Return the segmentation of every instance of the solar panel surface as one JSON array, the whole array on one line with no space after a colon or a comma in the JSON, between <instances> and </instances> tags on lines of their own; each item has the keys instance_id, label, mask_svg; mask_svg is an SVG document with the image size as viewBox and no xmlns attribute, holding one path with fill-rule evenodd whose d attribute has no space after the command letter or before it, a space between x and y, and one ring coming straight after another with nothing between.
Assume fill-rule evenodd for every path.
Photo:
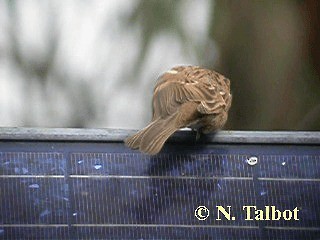
<instances>
[{"instance_id":1,"label":"solar panel surface","mask_svg":"<svg viewBox=\"0 0 320 240\"><path fill-rule=\"evenodd\" d=\"M0 238L7 239L320 239L320 156L319 133L296 133L294 140L283 141L291 134L264 133L265 139L252 133L230 132L224 132L197 143L193 141L192 133L178 133L159 155L153 156L144 155L126 148L121 141L128 132L122 131L103 133L103 130L75 130L66 130L67 134L63 134L64 130L50 130L40 131L3 129L0 137ZM299 220L268 220L264 221L248 220L242 206L255 206L259 209L265 209L265 206L273 206L282 211L297 208L299 212ZM206 206L210 213L206 220L200 221L195 216L195 209L199 206ZM233 220L220 215L222 220L218 220L217 206L221 206L228 210L229 205ZM248 164L248 159L253 156L257 157L257 163L253 165ZM257 142L252 141L254 135Z\"/></svg>"}]
</instances>

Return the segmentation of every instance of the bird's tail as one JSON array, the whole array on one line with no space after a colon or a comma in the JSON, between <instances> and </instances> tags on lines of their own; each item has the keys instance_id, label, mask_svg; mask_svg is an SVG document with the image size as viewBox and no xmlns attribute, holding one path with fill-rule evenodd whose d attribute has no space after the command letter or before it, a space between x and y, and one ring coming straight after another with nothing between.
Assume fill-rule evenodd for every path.
<instances>
[{"instance_id":1,"label":"bird's tail","mask_svg":"<svg viewBox=\"0 0 320 240\"><path fill-rule=\"evenodd\" d=\"M174 115L164 119L157 119L152 122L146 127L134 135L129 137L125 140L125 144L129 147L133 149L138 149L142 152L153 155L158 153L162 148L166 140L176 131L181 127L176 125L176 116Z\"/></svg>"}]
</instances>

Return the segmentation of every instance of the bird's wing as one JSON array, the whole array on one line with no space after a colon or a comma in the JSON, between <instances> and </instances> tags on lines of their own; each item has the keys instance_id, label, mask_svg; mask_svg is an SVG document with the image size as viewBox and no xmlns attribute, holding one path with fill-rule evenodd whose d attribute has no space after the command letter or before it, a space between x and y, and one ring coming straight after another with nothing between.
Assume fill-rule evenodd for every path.
<instances>
[{"instance_id":1,"label":"bird's wing","mask_svg":"<svg viewBox=\"0 0 320 240\"><path fill-rule=\"evenodd\" d=\"M194 76L189 74L187 75L185 71L178 72L180 71L171 70L160 77L154 91L153 102L153 119L161 118L171 115L177 111L180 105L186 102L198 102L199 104L197 110L203 114L211 114L218 113L222 108L226 106L224 95L230 92L223 92L216 78L223 75L211 76Z\"/></svg>"}]
</instances>

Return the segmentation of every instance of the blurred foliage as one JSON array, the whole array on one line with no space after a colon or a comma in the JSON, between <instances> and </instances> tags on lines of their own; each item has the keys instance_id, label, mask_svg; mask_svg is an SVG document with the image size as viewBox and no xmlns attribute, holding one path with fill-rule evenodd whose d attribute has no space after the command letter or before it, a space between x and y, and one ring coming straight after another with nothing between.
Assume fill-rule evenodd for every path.
<instances>
[{"instance_id":1,"label":"blurred foliage","mask_svg":"<svg viewBox=\"0 0 320 240\"><path fill-rule=\"evenodd\" d=\"M228 126L234 129L254 129L275 130L279 129L302 130L320 129L320 113L317 109L320 102L320 93L319 68L320 58L312 63L314 48L319 48L319 23L313 19L320 13L319 2L315 0L305 1L252 1L248 0L236 1L223 1L217 0L215 6L210 37L214 38L220 49L220 56L218 68L232 79L232 87L234 94L234 100ZM317 33L317 39L310 40L310 35ZM312 45L313 51L309 50Z\"/></svg>"},{"instance_id":2,"label":"blurred foliage","mask_svg":"<svg viewBox=\"0 0 320 240\"><path fill-rule=\"evenodd\" d=\"M23 120L24 126L34 126L35 122L35 118L32 114L34 107L31 101L34 89L40 88L41 96L42 100L47 103L45 111L47 114L46 118L54 118L58 111L56 104L56 95L60 94L65 97L66 101L64 104L70 107L69 117L64 119L64 127L84 127L98 115L99 109L94 101L92 89L89 85L87 81L78 81L78 78L69 73L67 69L63 68L57 68L57 51L60 43L59 40L60 35L56 18L48 17L55 14L55 8L49 8L46 30L47 39L46 46L46 51L42 55L36 54L25 54L24 44L19 33L19 29L21 9L18 12L18 5L19 1L13 0L7 0L7 4L9 12L9 27L10 51L16 68L24 78L23 84L25 105L22 110L24 111ZM41 4L53 4L53 3L43 1Z\"/></svg>"},{"instance_id":3,"label":"blurred foliage","mask_svg":"<svg viewBox=\"0 0 320 240\"><path fill-rule=\"evenodd\" d=\"M187 43L187 37L184 32L183 23L179 17L181 15L180 8L181 0L160 0L144 0L138 2L135 8L130 15L126 18L126 27L130 28L136 26L140 29L141 33L140 53L134 65L130 74L138 74L142 69L144 62L149 50L151 44L155 38L164 33L172 34L179 38L183 43ZM125 79L135 79L131 77Z\"/></svg>"},{"instance_id":4,"label":"blurred foliage","mask_svg":"<svg viewBox=\"0 0 320 240\"><path fill-rule=\"evenodd\" d=\"M138 0L130 13L121 19L127 28L136 28L140 34L140 52L131 66L125 66L127 77L121 78L127 82L119 81L118 87L127 84L141 84L135 75L141 74L151 47L155 40L162 35L168 34L179 40L185 51L195 53L199 60L194 65L201 65L216 70L231 79L231 86L233 94L233 102L228 123L226 129L259 130L320 130L320 0L265 0L261 1L243 0L239 1L223 0L208 1L210 15L207 34L201 46L196 45L186 30L183 10L186 4L197 0ZM19 31L19 13L16 8L19 1L7 0L9 12L9 25L10 53L16 68L30 81L25 81L25 102L29 103L32 88L36 87L41 89L42 96L48 103L48 117L56 115L53 106L57 98L51 97L57 92L66 98L70 113L63 126L85 127L101 113L105 103L97 101L96 93L90 83L89 77L83 75L84 81L76 74L71 73L62 65L57 64L57 49L59 45L60 32L54 8L46 7L49 16L47 30L48 40L46 52L40 56L24 56ZM26 103L24 125L32 125L32 106ZM212 57L204 55L214 53L213 48L218 48L218 54ZM53 1L38 1L42 4L51 5ZM96 79L103 79L102 75L97 74ZM157 61L166 61L165 58ZM131 83L127 79L132 79Z\"/></svg>"},{"instance_id":5,"label":"blurred foliage","mask_svg":"<svg viewBox=\"0 0 320 240\"><path fill-rule=\"evenodd\" d=\"M319 1L315 0L297 1L290 0L276 1L260 1L244 0L240 1L222 0L216 0L212 5L208 39L215 41L219 49L219 58L217 62L209 62L204 64L222 73L231 79L233 95L233 102L227 127L231 129L258 130L320 130L320 83L319 78L320 74L319 67L320 62L319 51L320 47L319 30L319 16L320 12ZM178 12L180 1L170 1L166 0L158 1L140 0L130 19L134 23L139 21L143 30L142 50L137 65L142 65L148 48L154 36L164 31L172 31L184 41L185 35L180 25L185 23L179 21L179 14L184 14Z\"/></svg>"}]
</instances>

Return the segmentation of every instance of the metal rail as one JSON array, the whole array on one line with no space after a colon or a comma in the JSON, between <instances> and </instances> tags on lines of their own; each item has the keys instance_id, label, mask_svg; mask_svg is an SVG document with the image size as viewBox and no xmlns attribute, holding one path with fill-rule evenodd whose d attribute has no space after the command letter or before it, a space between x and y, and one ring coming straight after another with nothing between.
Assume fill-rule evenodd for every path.
<instances>
[{"instance_id":1,"label":"metal rail","mask_svg":"<svg viewBox=\"0 0 320 240\"><path fill-rule=\"evenodd\" d=\"M9 128L5 127L0 129L0 140L8 140L39 141L76 141L121 142L128 136L134 134L137 130L117 129L91 129L69 128ZM311 144L320 145L320 132L286 131L219 131L219 132L202 136L198 141L202 143L216 143L261 144ZM170 139L170 141L177 142L195 142L196 135L194 131L183 130L175 133Z\"/></svg>"}]
</instances>

